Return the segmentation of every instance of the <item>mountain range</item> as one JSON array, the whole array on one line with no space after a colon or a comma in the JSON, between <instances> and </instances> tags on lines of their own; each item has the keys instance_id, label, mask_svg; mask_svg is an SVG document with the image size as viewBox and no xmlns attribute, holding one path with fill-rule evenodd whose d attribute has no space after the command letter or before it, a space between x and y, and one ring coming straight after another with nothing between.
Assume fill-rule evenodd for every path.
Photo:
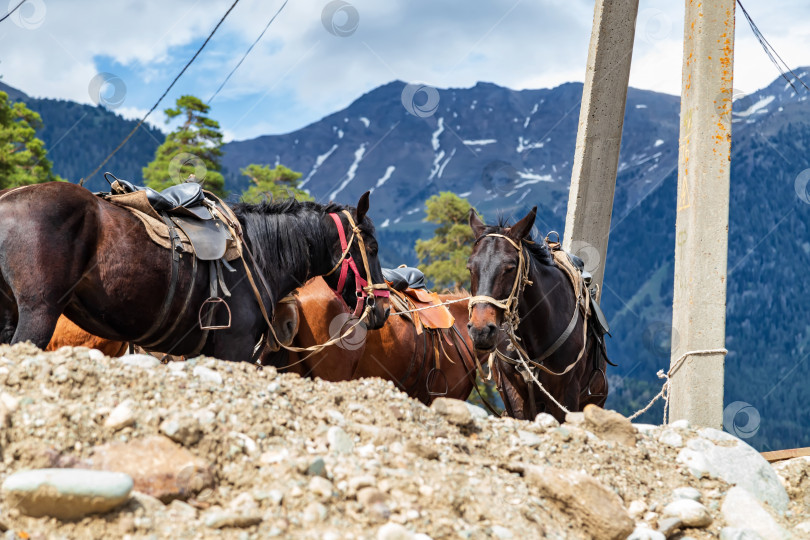
<instances>
[{"instance_id":1,"label":"mountain range","mask_svg":"<svg viewBox=\"0 0 810 540\"><path fill-rule=\"evenodd\" d=\"M377 226L382 259L387 265L415 264L414 240L432 235L432 226L424 222L424 200L440 191L453 191L469 199L487 221L521 217L534 205L539 206L536 235L563 230L582 90L580 82L549 89L515 91L486 82L465 89L432 89L394 81L364 94L346 108L292 133L227 143L223 163L227 189L239 194L248 184L240 169L251 163L282 164L303 173L304 187L317 199L354 203L363 191L373 189L371 215ZM810 308L806 302L810 292L810 236L807 226L810 208L808 151L810 147L810 112L805 91L796 92L781 78L766 87L734 101L732 144L725 403L746 402L758 412L758 431L747 441L762 450L810 445L810 415L800 404L810 402L810 388L800 382L810 375ZM631 88L628 95L607 260L588 263L606 265L602 305L611 325L608 354L620 366L609 371L612 393L607 405L627 414L641 407L662 388L656 372L669 366L670 339L679 339L671 324L678 143L679 97ZM40 132L58 174L74 182L89 173L135 124L106 109L57 100L32 98L0 84L42 115L46 127ZM145 128L105 167L119 176L139 182L141 167L150 161L164 136L158 129ZM662 412L660 403L639 420L659 423ZM95 191L107 187L98 174L86 185ZM735 422L743 425L748 418L744 412Z\"/></svg>"}]
</instances>

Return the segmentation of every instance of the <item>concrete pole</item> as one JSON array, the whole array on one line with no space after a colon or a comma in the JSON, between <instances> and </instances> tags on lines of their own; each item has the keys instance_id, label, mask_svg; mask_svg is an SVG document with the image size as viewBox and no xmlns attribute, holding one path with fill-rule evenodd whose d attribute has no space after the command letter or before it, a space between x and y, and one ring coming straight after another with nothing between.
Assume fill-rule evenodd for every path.
<instances>
[{"instance_id":1,"label":"concrete pole","mask_svg":"<svg viewBox=\"0 0 810 540\"><path fill-rule=\"evenodd\" d=\"M735 0L686 1L680 124L673 314L672 367L685 352L723 348L725 344L725 330L732 94L735 17ZM694 425L722 428L724 373L724 354L690 355L671 378L671 419L688 419Z\"/></svg>"},{"instance_id":2,"label":"concrete pole","mask_svg":"<svg viewBox=\"0 0 810 540\"><path fill-rule=\"evenodd\" d=\"M563 243L564 248L582 257L600 290L603 280L625 108L639 0L596 0L593 25L584 84Z\"/></svg>"}]
</instances>

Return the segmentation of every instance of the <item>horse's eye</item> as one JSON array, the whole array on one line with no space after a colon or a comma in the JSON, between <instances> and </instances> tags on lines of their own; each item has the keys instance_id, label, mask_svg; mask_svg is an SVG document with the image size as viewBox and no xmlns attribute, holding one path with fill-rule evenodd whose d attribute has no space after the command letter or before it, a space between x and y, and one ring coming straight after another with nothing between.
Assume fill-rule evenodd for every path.
<instances>
[{"instance_id":1,"label":"horse's eye","mask_svg":"<svg viewBox=\"0 0 810 540\"><path fill-rule=\"evenodd\" d=\"M516 267L515 265L509 264L504 267L504 272L506 273L514 271Z\"/></svg>"}]
</instances>

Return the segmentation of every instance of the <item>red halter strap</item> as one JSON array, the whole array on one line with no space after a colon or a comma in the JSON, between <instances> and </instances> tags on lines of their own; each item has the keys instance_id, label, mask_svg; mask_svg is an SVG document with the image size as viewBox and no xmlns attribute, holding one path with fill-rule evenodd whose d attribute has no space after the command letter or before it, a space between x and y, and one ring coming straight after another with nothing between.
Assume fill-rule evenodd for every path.
<instances>
[{"instance_id":1,"label":"red halter strap","mask_svg":"<svg viewBox=\"0 0 810 540\"><path fill-rule=\"evenodd\" d=\"M338 281L337 288L333 290L338 297L342 298L342 293L344 289L349 269L351 269L355 277L355 293L357 297L356 307L354 311L354 316L359 317L362 312L364 306L368 295L366 291L369 289L374 297L383 297L387 298L391 295L388 290L370 288L366 279L362 277L356 264L351 254L347 253L349 244L347 240L343 225L337 213L330 213L329 215L335 223L339 237L341 250L343 257L340 263L340 271Z\"/></svg>"}]
</instances>

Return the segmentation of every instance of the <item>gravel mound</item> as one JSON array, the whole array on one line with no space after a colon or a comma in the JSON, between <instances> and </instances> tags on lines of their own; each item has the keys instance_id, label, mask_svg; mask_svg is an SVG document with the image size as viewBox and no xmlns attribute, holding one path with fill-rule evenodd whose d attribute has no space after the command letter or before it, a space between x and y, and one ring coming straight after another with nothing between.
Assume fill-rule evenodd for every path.
<instances>
[{"instance_id":1,"label":"gravel mound","mask_svg":"<svg viewBox=\"0 0 810 540\"><path fill-rule=\"evenodd\" d=\"M128 498L112 511L75 518L31 517L38 497L53 501L62 488L52 486L27 496L5 488L0 499L0 530L9 538L307 538L320 539L561 538L755 538L773 534L802 538L810 536L810 502L801 488L810 469L808 461L781 467L791 478L782 477L738 440L714 430L694 430L683 422L664 428L631 425L619 415L596 409L571 415L563 426L546 414L531 422L487 416L479 409L454 400L439 400L429 409L380 379L330 383L203 357L164 365L139 355L111 359L86 348L64 348L49 354L25 344L0 347L0 483L24 470L61 468L105 470L127 473L135 485ZM736 477L731 459L745 467ZM744 522L749 515L761 516L755 524ZM735 504L723 504L731 489Z\"/></svg>"}]
</instances>

